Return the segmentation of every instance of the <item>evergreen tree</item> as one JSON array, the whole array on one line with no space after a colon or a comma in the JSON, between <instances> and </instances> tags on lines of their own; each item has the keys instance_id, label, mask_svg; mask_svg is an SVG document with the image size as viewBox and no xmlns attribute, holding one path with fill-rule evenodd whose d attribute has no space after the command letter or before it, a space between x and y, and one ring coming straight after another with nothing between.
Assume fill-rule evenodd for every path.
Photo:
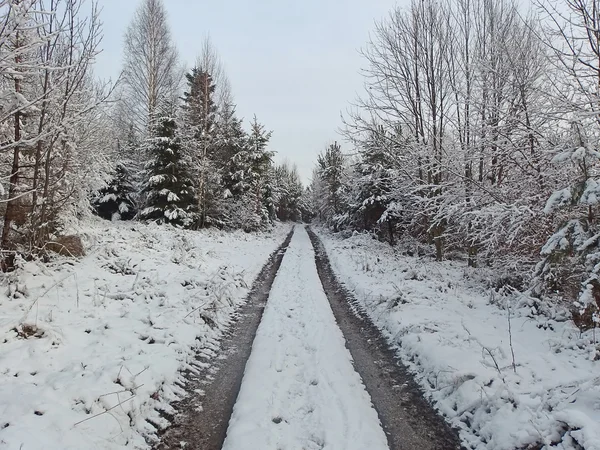
<instances>
[{"instance_id":1,"label":"evergreen tree","mask_svg":"<svg viewBox=\"0 0 600 450\"><path fill-rule=\"evenodd\" d=\"M352 192L349 208L353 226L358 229L373 230L385 224L389 235L390 243L394 243L394 223L397 219L396 213L392 211L395 205L393 191L395 178L392 159L389 154L390 140L384 129L380 127L377 131L373 132L359 152L359 159L354 165Z\"/></svg>"},{"instance_id":2,"label":"evergreen tree","mask_svg":"<svg viewBox=\"0 0 600 450\"><path fill-rule=\"evenodd\" d=\"M344 211L343 194L345 171L345 159L340 146L336 141L326 149L325 153L318 156L317 163L317 175L320 180L320 190L323 190L318 206L320 214L328 223L338 219L336 217Z\"/></svg>"},{"instance_id":3,"label":"evergreen tree","mask_svg":"<svg viewBox=\"0 0 600 450\"><path fill-rule=\"evenodd\" d=\"M590 329L600 325L600 227L597 220L598 208L600 201L600 175L597 168L600 161L600 152L597 147L598 137L593 127L589 125L586 130L582 124L574 124L575 144L557 154L552 161L557 165L563 167L568 176L568 185L556 191L550 196L544 209L545 213L555 215L559 226L541 249L542 261L536 266L533 292L538 295L550 296L560 294L562 298L573 301L573 317L577 326L581 329Z\"/></svg>"},{"instance_id":4,"label":"evergreen tree","mask_svg":"<svg viewBox=\"0 0 600 450\"><path fill-rule=\"evenodd\" d=\"M193 185L189 173L189 163L183 155L180 139L177 135L177 126L175 120L171 118L161 118L154 137L150 139L149 154L151 159L146 168L147 179L142 192L146 195L145 207L139 215L141 219L154 220L159 223L169 223L189 227L197 221L197 202Z\"/></svg>"},{"instance_id":5,"label":"evergreen tree","mask_svg":"<svg viewBox=\"0 0 600 450\"><path fill-rule=\"evenodd\" d=\"M269 222L269 211L267 206L270 201L272 187L268 175L271 167L273 153L268 150L267 146L272 133L265 131L264 126L258 122L255 116L251 126L251 132L240 142L236 142L233 149L237 151L230 159L227 165L228 169L225 179L225 185L229 186L228 191L233 199L230 203L237 203L241 200L245 206L243 210L247 218L244 228L257 229ZM238 223L240 218L230 219ZM236 214L230 214L230 218Z\"/></svg>"},{"instance_id":6,"label":"evergreen tree","mask_svg":"<svg viewBox=\"0 0 600 450\"><path fill-rule=\"evenodd\" d=\"M204 227L212 222L211 214L214 208L214 202L220 190L220 177L218 168L214 161L216 148L216 125L218 108L214 100L216 88L211 75L208 71L202 68L195 67L186 76L188 88L184 93L183 118L183 133L186 150L193 162L193 175L197 189L199 216L199 226Z\"/></svg>"},{"instance_id":7,"label":"evergreen tree","mask_svg":"<svg viewBox=\"0 0 600 450\"><path fill-rule=\"evenodd\" d=\"M283 164L276 167L272 170L272 177L274 188L274 204L277 218L282 221L302 221L306 211L308 209L305 203L305 192L296 167L294 165L290 168L287 164Z\"/></svg>"},{"instance_id":8,"label":"evergreen tree","mask_svg":"<svg viewBox=\"0 0 600 450\"><path fill-rule=\"evenodd\" d=\"M130 220L134 218L137 212L137 196L138 190L136 186L136 175L134 159L138 153L140 145L136 137L133 125L131 125L128 133L126 145L122 147L117 141L117 157L119 161L116 165L115 171L110 181L106 187L98 191L93 202L93 207L96 214L101 217L108 220Z\"/></svg>"},{"instance_id":9,"label":"evergreen tree","mask_svg":"<svg viewBox=\"0 0 600 450\"><path fill-rule=\"evenodd\" d=\"M118 162L114 175L111 181L107 187L99 191L93 205L97 215L108 220L130 220L134 218L136 214L136 205L135 200L136 192L132 179L132 171L126 162Z\"/></svg>"},{"instance_id":10,"label":"evergreen tree","mask_svg":"<svg viewBox=\"0 0 600 450\"><path fill-rule=\"evenodd\" d=\"M234 157L238 154L244 151L247 143L247 136L242 125L242 120L238 119L235 114L235 108L231 105L226 105L220 113L216 128L215 157L215 163L222 169L222 181L223 197L227 198L233 195L238 194L236 174L239 168L235 161Z\"/></svg>"}]
</instances>

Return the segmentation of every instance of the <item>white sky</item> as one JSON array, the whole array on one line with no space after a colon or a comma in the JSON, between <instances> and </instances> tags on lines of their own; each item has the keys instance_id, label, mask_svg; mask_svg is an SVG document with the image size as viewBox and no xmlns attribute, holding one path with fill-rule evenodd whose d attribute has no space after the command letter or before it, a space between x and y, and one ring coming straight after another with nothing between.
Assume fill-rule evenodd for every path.
<instances>
[{"instance_id":1,"label":"white sky","mask_svg":"<svg viewBox=\"0 0 600 450\"><path fill-rule=\"evenodd\" d=\"M317 155L333 140L340 140L337 130L340 125L340 115L362 89L362 79L359 72L364 63L359 51L366 43L375 21L384 17L396 4L395 0L191 0L163 0L169 15L171 30L182 60L189 68L200 50L203 40L208 34L221 57L230 81L239 116L249 120L254 114L272 132L271 149L277 152L276 160L296 163L304 180L308 182ZM117 78L121 67L123 34L140 0L100 0L105 33L103 44L104 51L99 57L95 73L102 78ZM405 4L408 0L399 0L399 4Z\"/></svg>"}]
</instances>

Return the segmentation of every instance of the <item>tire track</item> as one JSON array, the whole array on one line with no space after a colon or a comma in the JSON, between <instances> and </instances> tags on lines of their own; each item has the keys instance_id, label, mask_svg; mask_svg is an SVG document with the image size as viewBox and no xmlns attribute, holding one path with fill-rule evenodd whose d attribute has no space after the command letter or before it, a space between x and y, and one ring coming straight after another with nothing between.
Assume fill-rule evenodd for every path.
<instances>
[{"instance_id":1,"label":"tire track","mask_svg":"<svg viewBox=\"0 0 600 450\"><path fill-rule=\"evenodd\" d=\"M319 276L337 322L346 340L346 345L353 358L355 368L360 375L370 395L387 437L390 450L449 450L462 448L457 432L444 421L424 398L421 391L406 367L402 364L379 331L365 314L361 313L351 305L356 302L354 298L336 279L323 246L319 239L311 229L307 228L315 253L315 260Z\"/></svg>"},{"instance_id":2,"label":"tire track","mask_svg":"<svg viewBox=\"0 0 600 450\"><path fill-rule=\"evenodd\" d=\"M228 423L240 388L245 366L250 354L254 338L270 293L271 288L294 232L293 228L281 246L272 254L255 281L247 297L247 301L238 311L236 320L221 341L218 353L219 357L212 359L209 365L199 359L197 367L204 367L199 374L186 373L188 381L185 388L190 394L183 400L172 405L179 413L174 417L166 417L172 424L162 435L154 450L181 449L184 442L186 449L205 450L220 450L225 439Z\"/></svg>"}]
</instances>

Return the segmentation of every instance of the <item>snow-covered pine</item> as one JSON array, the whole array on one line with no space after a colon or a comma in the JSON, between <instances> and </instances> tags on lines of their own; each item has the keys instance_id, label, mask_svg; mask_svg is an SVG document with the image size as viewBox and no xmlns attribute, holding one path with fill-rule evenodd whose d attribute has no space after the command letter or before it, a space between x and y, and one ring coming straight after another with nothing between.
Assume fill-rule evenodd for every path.
<instances>
[{"instance_id":1,"label":"snow-covered pine","mask_svg":"<svg viewBox=\"0 0 600 450\"><path fill-rule=\"evenodd\" d=\"M137 196L137 189L133 182L133 171L130 162L121 159L117 164L112 178L107 186L96 193L93 204L96 215L108 220L131 220L136 216L137 212L136 200Z\"/></svg>"},{"instance_id":2,"label":"snow-covered pine","mask_svg":"<svg viewBox=\"0 0 600 450\"><path fill-rule=\"evenodd\" d=\"M272 219L276 218L282 221L304 221L309 222L312 214L310 200L306 197L306 193L295 165L291 166L287 163L283 163L272 168L269 172L268 178L269 178L267 195L265 197L266 205L270 213Z\"/></svg>"},{"instance_id":3,"label":"snow-covered pine","mask_svg":"<svg viewBox=\"0 0 600 450\"><path fill-rule=\"evenodd\" d=\"M270 223L268 206L272 187L269 183L269 173L272 164L273 152L268 149L268 143L272 133L266 131L264 125L260 124L255 116L251 124L251 131L247 134L240 136L240 124L233 120L231 124L230 134L223 149L231 153L224 176L224 186L231 195L224 203L228 222L238 224L244 224L243 229L261 229ZM244 204L244 208L236 208L239 204Z\"/></svg>"},{"instance_id":4,"label":"snow-covered pine","mask_svg":"<svg viewBox=\"0 0 600 450\"><path fill-rule=\"evenodd\" d=\"M320 154L317 159L316 173L318 181L313 187L313 193L315 193L317 202L314 206L316 211L321 219L337 228L340 223L346 222L346 218L348 214L346 210L346 193L349 187L347 183L348 168L346 158L342 152L341 147L336 141L327 147L324 153Z\"/></svg>"},{"instance_id":5,"label":"snow-covered pine","mask_svg":"<svg viewBox=\"0 0 600 450\"><path fill-rule=\"evenodd\" d=\"M389 152L389 139L385 130L382 128L370 135L364 145L359 148L359 159L353 164L352 183L349 200L350 220L354 228L361 230L380 230L387 234L391 244L394 244L394 224L396 217L391 206L395 199L393 195L394 182L398 175L394 168L393 160Z\"/></svg>"},{"instance_id":6,"label":"snow-covered pine","mask_svg":"<svg viewBox=\"0 0 600 450\"><path fill-rule=\"evenodd\" d=\"M143 208L139 213L139 218L143 220L150 220L160 223L169 223L185 227L192 227L198 219L197 208L197 200L193 184L189 174L190 170L190 161L183 153L175 119L166 117L159 119L155 132L155 136L150 138L148 152L150 159L146 166L145 175L146 180L142 191L145 196L145 203Z\"/></svg>"},{"instance_id":7,"label":"snow-covered pine","mask_svg":"<svg viewBox=\"0 0 600 450\"><path fill-rule=\"evenodd\" d=\"M187 87L183 97L181 128L182 140L185 152L192 162L191 171L198 198L199 227L204 227L219 222L216 203L220 196L221 189L220 184L220 169L215 161L216 147L216 123L218 116L218 108L214 98L216 89L212 76L207 67L196 66L186 75ZM199 61L209 66L208 62L199 59Z\"/></svg>"}]
</instances>

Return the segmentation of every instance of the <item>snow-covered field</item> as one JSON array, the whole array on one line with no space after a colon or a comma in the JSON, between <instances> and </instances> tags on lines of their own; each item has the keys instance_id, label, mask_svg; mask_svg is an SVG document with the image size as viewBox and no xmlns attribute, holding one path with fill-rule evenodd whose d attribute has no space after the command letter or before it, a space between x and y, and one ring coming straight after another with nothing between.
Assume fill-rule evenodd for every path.
<instances>
[{"instance_id":1,"label":"snow-covered field","mask_svg":"<svg viewBox=\"0 0 600 450\"><path fill-rule=\"evenodd\" d=\"M297 226L272 288L262 321L259 327L246 368L240 392L233 411L223 449L228 450L326 449L335 450L383 450L388 448L385 434L360 377L353 367L350 352L346 349L343 335L336 323L318 275L311 242L304 227Z\"/></svg>"},{"instance_id":2,"label":"snow-covered field","mask_svg":"<svg viewBox=\"0 0 600 450\"><path fill-rule=\"evenodd\" d=\"M289 226L278 226L272 233L258 234L183 231L164 226L96 221L79 231L86 244L88 255L79 261L60 258L47 265L34 262L23 263L15 272L2 275L0 297L0 449L91 449L146 448L156 429L151 423L161 427L167 424L156 410L172 412L168 403L183 395L181 370L186 369L198 350L209 354L271 252L283 241Z\"/></svg>"},{"instance_id":3,"label":"snow-covered field","mask_svg":"<svg viewBox=\"0 0 600 450\"><path fill-rule=\"evenodd\" d=\"M401 255L401 247L394 249L365 235L355 235L345 240L322 230L317 230L328 252L334 272L356 296L359 304L397 347L399 355L414 373L429 398L454 427L459 428L463 444L469 449L504 450L523 448L536 443L547 448L600 450L600 363L597 359L593 331L582 335L570 322L562 320L560 311L548 312L553 318L532 314L531 298L494 295L485 286L481 270L467 269L464 263L440 262Z\"/></svg>"}]
</instances>

